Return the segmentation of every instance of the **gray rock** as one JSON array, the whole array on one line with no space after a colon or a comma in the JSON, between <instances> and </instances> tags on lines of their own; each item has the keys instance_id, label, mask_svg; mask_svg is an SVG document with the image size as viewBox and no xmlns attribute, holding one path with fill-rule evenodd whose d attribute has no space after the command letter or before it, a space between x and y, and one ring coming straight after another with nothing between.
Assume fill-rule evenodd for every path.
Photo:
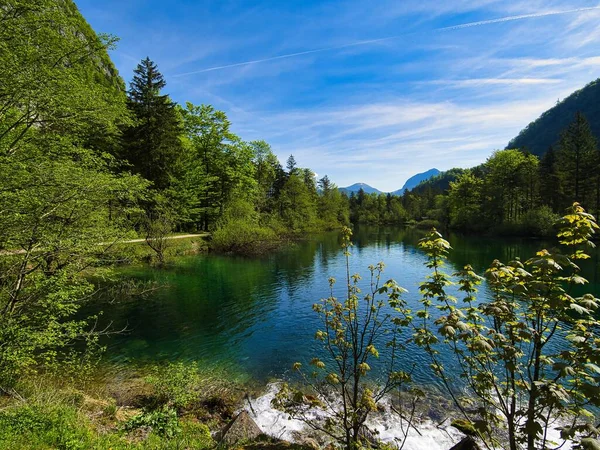
<instances>
[{"instance_id":1,"label":"gray rock","mask_svg":"<svg viewBox=\"0 0 600 450\"><path fill-rule=\"evenodd\" d=\"M222 442L228 445L232 445L241 440L251 441L257 438L262 432L258 426L248 413L248 412L244 410L237 415L227 427L221 432L221 442Z\"/></svg>"}]
</instances>

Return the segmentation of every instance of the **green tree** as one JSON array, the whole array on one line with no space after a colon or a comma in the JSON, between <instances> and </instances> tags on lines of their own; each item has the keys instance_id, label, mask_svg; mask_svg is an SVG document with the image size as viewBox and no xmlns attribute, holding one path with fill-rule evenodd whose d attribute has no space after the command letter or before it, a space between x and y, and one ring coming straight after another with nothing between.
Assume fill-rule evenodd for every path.
<instances>
[{"instance_id":1,"label":"green tree","mask_svg":"<svg viewBox=\"0 0 600 450\"><path fill-rule=\"evenodd\" d=\"M348 450L354 450L370 445L366 437L365 423L370 414L376 411L378 405L385 395L398 389L410 380L410 373L397 370L398 359L403 348L399 331L410 323L406 302L400 296L406 291L393 280L382 282L383 262L370 267L370 284L367 295L361 296L359 282L361 278L358 274L350 275L350 229L344 228L342 232L342 246L346 260L346 288L345 298L341 300L334 296L335 279L329 279L331 294L312 307L321 318L323 328L317 331L315 337L322 346L327 356L326 362L317 357L311 359L312 374L306 374L301 363L294 363L294 369L298 371L311 391L304 392L285 384L276 397L276 405L293 416L302 420L314 429L324 432ZM381 358L385 374L380 384L370 383L367 378L374 360ZM383 338L386 342L386 348L381 355L378 346ZM386 311L390 307L396 310L398 317L394 318ZM310 415L316 409L321 410L325 414ZM413 403L409 423L415 412Z\"/></svg>"},{"instance_id":2,"label":"green tree","mask_svg":"<svg viewBox=\"0 0 600 450\"><path fill-rule=\"evenodd\" d=\"M315 228L316 222L316 211L317 211L315 199L307 187L303 176L302 179L296 171L289 176L282 189L279 198L280 210L280 214L287 228L292 232L307 231Z\"/></svg>"},{"instance_id":3,"label":"green tree","mask_svg":"<svg viewBox=\"0 0 600 450\"><path fill-rule=\"evenodd\" d=\"M561 178L559 175L559 171L556 151L551 146L540 160L539 169L539 180L540 186L539 188L540 200L542 204L550 206L554 212L558 212L563 207L564 203L562 188Z\"/></svg>"},{"instance_id":4,"label":"green tree","mask_svg":"<svg viewBox=\"0 0 600 450\"><path fill-rule=\"evenodd\" d=\"M286 165L286 170L287 168L288 175L290 175L294 174L297 168L297 164L295 159L293 155L291 153L287 160Z\"/></svg>"},{"instance_id":5,"label":"green tree","mask_svg":"<svg viewBox=\"0 0 600 450\"><path fill-rule=\"evenodd\" d=\"M454 181L450 181L450 187L448 195L448 201L450 209L450 222L451 226L459 229L466 230L477 228L479 223L478 218L481 217L481 201L483 181L473 175L472 171L465 171Z\"/></svg>"},{"instance_id":6,"label":"green tree","mask_svg":"<svg viewBox=\"0 0 600 450\"><path fill-rule=\"evenodd\" d=\"M264 141L254 141L249 143L253 149L257 189L256 204L259 212L266 212L271 210L273 201L278 194L277 184L278 178L283 170L277 158L272 151L270 145Z\"/></svg>"},{"instance_id":7,"label":"green tree","mask_svg":"<svg viewBox=\"0 0 600 450\"><path fill-rule=\"evenodd\" d=\"M587 283L579 274L578 262L589 257L583 248L592 246L590 239L598 229L595 219L576 203L560 223L559 241L568 249L568 254L542 249L524 263L518 259L504 264L496 259L484 274L493 293L491 301L477 301L477 286L482 280L469 265L455 274L460 291L464 295L462 307L446 290L454 281L442 271L450 246L435 230L419 242L419 246L428 256L427 266L433 270L432 275L421 285L422 309L416 313L421 320L414 333L415 342L424 348L431 357L433 371L440 378L466 419L487 443L516 450L525 445L529 450L549 448L547 432L556 418L562 418L566 423L561 432L561 439L576 439L598 433L588 426L594 408L600 407L600 342L597 333L600 322L596 316L600 301L590 293L576 298L573 287ZM439 356L441 352L453 354L458 367L456 374L445 371ZM459 378L466 382L470 399L461 394ZM507 430L507 439L499 435L498 430ZM588 438L587 443L593 447L599 443ZM441 315L434 319L433 309L438 309Z\"/></svg>"},{"instance_id":8,"label":"green tree","mask_svg":"<svg viewBox=\"0 0 600 450\"><path fill-rule=\"evenodd\" d=\"M320 190L317 204L318 216L324 229L333 229L343 225L347 225L349 221L349 215L348 205L339 191L336 185L326 175L317 182Z\"/></svg>"},{"instance_id":9,"label":"green tree","mask_svg":"<svg viewBox=\"0 0 600 450\"><path fill-rule=\"evenodd\" d=\"M188 149L182 184L189 194L188 209L194 211L193 218L199 228L207 230L214 226L225 210L227 202L237 195L253 197L256 193L255 165L256 145L247 144L230 131L230 123L225 113L207 105L196 106L188 102L182 112Z\"/></svg>"},{"instance_id":10,"label":"green tree","mask_svg":"<svg viewBox=\"0 0 600 450\"><path fill-rule=\"evenodd\" d=\"M517 223L524 212L533 206L536 195L536 185L532 182L537 171L538 161L534 155L526 154L518 150L498 150L486 161L485 166L486 173L483 185L485 201L483 205L488 216L488 220L490 224Z\"/></svg>"},{"instance_id":11,"label":"green tree","mask_svg":"<svg viewBox=\"0 0 600 450\"><path fill-rule=\"evenodd\" d=\"M183 132L182 122L176 106L167 95L160 94L166 85L164 78L157 68L156 64L147 57L137 65L128 93L128 105L134 120L134 124L126 129L124 135L124 151L123 155L132 165L135 171L151 182L156 189L163 190L171 186L173 179L178 176L179 162L183 152L183 148L181 139Z\"/></svg>"},{"instance_id":12,"label":"green tree","mask_svg":"<svg viewBox=\"0 0 600 450\"><path fill-rule=\"evenodd\" d=\"M120 81L106 53L110 41L98 38L85 22L71 1L55 2L41 0L37 2L10 1L0 8L0 103L0 266L0 390L9 391L23 374L61 362L64 366L73 352L73 343L79 339L94 341L97 331L85 320L75 319L74 315L94 290L92 283L83 276L84 270L100 259L112 243L127 235L146 185L140 178L118 173L118 163L107 153L112 153L126 109Z\"/></svg>"},{"instance_id":13,"label":"green tree","mask_svg":"<svg viewBox=\"0 0 600 450\"><path fill-rule=\"evenodd\" d=\"M566 130L562 133L557 154L558 165L565 197L568 202L577 201L587 207L594 206L593 195L594 195L596 170L598 166L598 154L596 141L590 130L589 124L581 113L577 113L573 121Z\"/></svg>"}]
</instances>

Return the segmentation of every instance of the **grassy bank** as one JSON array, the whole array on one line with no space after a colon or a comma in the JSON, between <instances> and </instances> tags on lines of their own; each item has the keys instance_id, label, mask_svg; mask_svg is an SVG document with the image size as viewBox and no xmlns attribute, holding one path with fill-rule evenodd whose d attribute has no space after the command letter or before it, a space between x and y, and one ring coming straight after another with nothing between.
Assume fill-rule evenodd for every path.
<instances>
[{"instance_id":1,"label":"grassy bank","mask_svg":"<svg viewBox=\"0 0 600 450\"><path fill-rule=\"evenodd\" d=\"M148 263L156 260L156 252L149 247L145 241L140 242L125 242L116 244L109 249L102 257L102 262L107 265L111 265L115 264L122 265L134 264L143 262ZM206 253L209 249L209 235L200 235L192 237L177 238L176 234L174 239L167 239L165 246L165 257L169 258L181 256Z\"/></svg>"},{"instance_id":2,"label":"grassy bank","mask_svg":"<svg viewBox=\"0 0 600 450\"><path fill-rule=\"evenodd\" d=\"M213 370L200 370L193 364L172 363L134 371L128 370L86 381L66 381L58 377L42 376L30 377L20 382L11 396L0 397L0 449L199 449L212 448L218 445L210 434L220 430L231 420L236 410L240 406L248 387L226 379L226 374Z\"/></svg>"}]
</instances>

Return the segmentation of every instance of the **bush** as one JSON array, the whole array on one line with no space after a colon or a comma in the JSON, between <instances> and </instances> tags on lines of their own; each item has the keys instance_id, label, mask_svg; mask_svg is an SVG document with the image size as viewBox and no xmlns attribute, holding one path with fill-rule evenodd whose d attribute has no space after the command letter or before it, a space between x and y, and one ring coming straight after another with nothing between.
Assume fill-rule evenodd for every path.
<instances>
[{"instance_id":1,"label":"bush","mask_svg":"<svg viewBox=\"0 0 600 450\"><path fill-rule=\"evenodd\" d=\"M279 237L273 229L261 226L255 223L248 222L243 219L232 219L224 224L214 232L212 242L212 249L220 252L247 255L253 255L260 254L271 249L279 243Z\"/></svg>"},{"instance_id":2,"label":"bush","mask_svg":"<svg viewBox=\"0 0 600 450\"><path fill-rule=\"evenodd\" d=\"M195 365L181 362L170 363L165 366L159 366L155 367L152 374L146 377L146 381L153 386L156 398L156 402L160 405L167 405L181 410L190 406L194 401L198 399L198 392L199 378L197 369Z\"/></svg>"},{"instance_id":3,"label":"bush","mask_svg":"<svg viewBox=\"0 0 600 450\"><path fill-rule=\"evenodd\" d=\"M525 234L537 236L553 236L555 233L555 229L554 224L560 219L559 215L555 214L549 206L544 205L542 206L531 210L525 213L521 219L522 230Z\"/></svg>"},{"instance_id":4,"label":"bush","mask_svg":"<svg viewBox=\"0 0 600 450\"><path fill-rule=\"evenodd\" d=\"M127 431L132 431L143 427L147 427L151 428L153 432L163 437L172 438L179 434L182 430L179 423L176 410L167 406L163 406L161 409L150 411L145 411L129 419L123 428Z\"/></svg>"}]
</instances>

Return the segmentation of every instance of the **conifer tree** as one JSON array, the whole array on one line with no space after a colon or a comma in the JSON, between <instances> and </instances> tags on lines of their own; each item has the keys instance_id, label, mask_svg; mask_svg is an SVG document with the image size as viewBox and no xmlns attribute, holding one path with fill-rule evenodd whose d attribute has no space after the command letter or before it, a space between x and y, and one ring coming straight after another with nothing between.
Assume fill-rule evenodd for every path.
<instances>
[{"instance_id":1,"label":"conifer tree","mask_svg":"<svg viewBox=\"0 0 600 450\"><path fill-rule=\"evenodd\" d=\"M562 181L567 202L577 201L585 206L592 201L594 177L597 166L597 158L596 141L591 132L589 124L583 114L578 112L574 120L564 132L561 137L559 150L557 156Z\"/></svg>"},{"instance_id":2,"label":"conifer tree","mask_svg":"<svg viewBox=\"0 0 600 450\"><path fill-rule=\"evenodd\" d=\"M124 132L126 159L132 164L135 171L154 183L154 189L162 190L170 186L172 177L176 175L178 170L178 164L183 152L181 137L183 131L180 117L175 107L175 103L166 95L161 94L161 90L167 85L164 78L157 68L156 64L147 57L138 64L128 92L128 106L133 116L134 124Z\"/></svg>"}]
</instances>

